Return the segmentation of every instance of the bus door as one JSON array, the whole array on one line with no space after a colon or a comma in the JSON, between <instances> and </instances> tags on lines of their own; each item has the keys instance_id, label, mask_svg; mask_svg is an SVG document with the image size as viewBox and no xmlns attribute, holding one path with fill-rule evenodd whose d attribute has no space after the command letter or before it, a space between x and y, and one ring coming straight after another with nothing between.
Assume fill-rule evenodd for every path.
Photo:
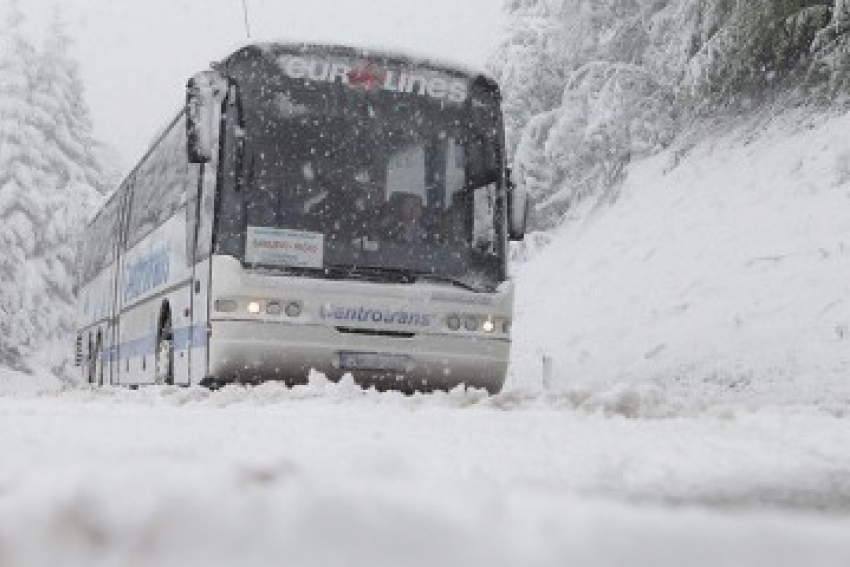
<instances>
[{"instance_id":1,"label":"bus door","mask_svg":"<svg viewBox=\"0 0 850 567\"><path fill-rule=\"evenodd\" d=\"M190 164L197 183L196 197L189 208L195 218L190 226L194 228L194 250L190 253L193 265L191 305L191 324L189 358L189 382L193 385L199 384L208 374L208 349L210 310L211 261L217 179L218 171L217 156L207 164Z\"/></svg>"}]
</instances>

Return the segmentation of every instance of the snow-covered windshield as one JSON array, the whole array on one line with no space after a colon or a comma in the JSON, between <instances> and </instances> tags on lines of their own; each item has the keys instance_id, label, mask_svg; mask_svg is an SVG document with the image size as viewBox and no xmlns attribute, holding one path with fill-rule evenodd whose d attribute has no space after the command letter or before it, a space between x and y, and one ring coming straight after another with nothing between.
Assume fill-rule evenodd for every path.
<instances>
[{"instance_id":1,"label":"snow-covered windshield","mask_svg":"<svg viewBox=\"0 0 850 567\"><path fill-rule=\"evenodd\" d=\"M245 262L264 267L359 270L373 275L390 274L412 280L426 273L477 288L492 289L503 279L504 268L500 121L495 97L479 97L475 112L465 98L477 96L466 80L424 74L424 89L436 84L437 90L410 93L370 87L370 81L387 81L374 65L357 68L355 63L345 65L346 81L329 82L289 76L286 71L292 60L278 58L275 72L252 70L250 80L239 83L244 120L244 153L242 169L246 234ZM316 77L333 73L333 64L329 63Z\"/></svg>"}]
</instances>

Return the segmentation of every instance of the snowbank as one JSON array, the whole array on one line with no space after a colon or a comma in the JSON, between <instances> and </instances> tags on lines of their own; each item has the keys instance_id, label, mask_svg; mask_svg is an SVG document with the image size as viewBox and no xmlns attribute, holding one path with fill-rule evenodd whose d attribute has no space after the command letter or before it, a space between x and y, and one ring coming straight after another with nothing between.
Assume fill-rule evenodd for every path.
<instances>
[{"instance_id":1,"label":"snowbank","mask_svg":"<svg viewBox=\"0 0 850 567\"><path fill-rule=\"evenodd\" d=\"M691 147L678 147L631 166L617 201L593 211L582 211L553 237L552 245L518 268L519 279L512 386L539 387L543 379L542 357L551 358L551 381L558 387L579 383L649 383L663 386L666 391L682 388L711 397L818 403L850 398L850 140L850 114L815 118L803 112L771 118L767 127L746 124L711 136Z\"/></svg>"},{"instance_id":2,"label":"snowbank","mask_svg":"<svg viewBox=\"0 0 850 567\"><path fill-rule=\"evenodd\" d=\"M58 390L62 384L51 372L44 370L30 374L19 372L4 368L0 368L0 396L5 395L23 395L46 391Z\"/></svg>"}]
</instances>

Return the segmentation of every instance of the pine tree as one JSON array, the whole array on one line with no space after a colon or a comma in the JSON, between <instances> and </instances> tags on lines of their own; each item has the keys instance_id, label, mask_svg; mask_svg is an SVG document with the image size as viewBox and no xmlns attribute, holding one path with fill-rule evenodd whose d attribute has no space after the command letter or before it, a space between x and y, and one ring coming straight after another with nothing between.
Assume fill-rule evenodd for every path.
<instances>
[{"instance_id":1,"label":"pine tree","mask_svg":"<svg viewBox=\"0 0 850 567\"><path fill-rule=\"evenodd\" d=\"M652 66L649 56L660 43L655 39L661 12L669 6L663 1L649 3L636 0L509 0L507 7L511 20L493 66L506 92L504 108L517 179L529 189L536 206L531 220L533 228L544 229L557 225L568 208L585 197L604 192L620 179L623 169L630 159L662 148L670 141L675 124L675 113L671 111L671 89Z\"/></svg>"},{"instance_id":2,"label":"pine tree","mask_svg":"<svg viewBox=\"0 0 850 567\"><path fill-rule=\"evenodd\" d=\"M682 123L696 123L779 100L791 103L834 100L850 89L850 0L539 0L505 0L509 23L491 66L503 85L509 146L519 181L529 189L535 204L531 219L533 228L548 229L560 223L567 209L585 198L611 195L629 161L661 150L670 143Z\"/></svg>"},{"instance_id":3,"label":"pine tree","mask_svg":"<svg viewBox=\"0 0 850 567\"><path fill-rule=\"evenodd\" d=\"M38 52L21 33L23 17L16 0L11 0L0 42L0 364L22 370L27 369L27 360L50 341L57 340L70 345L74 319L75 239L106 187L101 148L95 140L77 64L68 56L72 43L57 11L43 49Z\"/></svg>"},{"instance_id":4,"label":"pine tree","mask_svg":"<svg viewBox=\"0 0 850 567\"><path fill-rule=\"evenodd\" d=\"M505 6L509 17L504 39L490 60L490 66L503 88L504 94L504 104L509 152L513 154L525 126L534 116L559 106L565 80L566 65L560 60L566 55L558 43L558 30L555 26L559 19L560 7L550 5L546 0L509 0Z\"/></svg>"},{"instance_id":5,"label":"pine tree","mask_svg":"<svg viewBox=\"0 0 850 567\"><path fill-rule=\"evenodd\" d=\"M32 122L32 103L30 95L36 58L35 50L22 35L21 28L24 19L16 0L11 0L0 36L0 364L23 370L26 356L34 346L35 328L27 314L32 308L32 298L25 287L33 275L27 265L27 259L33 255L36 235L46 220L31 190L45 164L37 149L42 143L41 133Z\"/></svg>"},{"instance_id":6,"label":"pine tree","mask_svg":"<svg viewBox=\"0 0 850 567\"><path fill-rule=\"evenodd\" d=\"M42 331L42 339L51 339L67 335L73 328L73 284L75 273L75 252L74 237L82 230L87 214L105 189L103 168L99 162L97 144L93 134L93 125L84 97L84 91L77 63L69 57L72 41L62 20L60 12L56 9L43 51L39 59L33 92L36 125L45 140L44 153L50 173L50 184L41 188L44 198L44 211L49 223L38 237L37 254L31 260L42 288L43 301L34 316Z\"/></svg>"}]
</instances>

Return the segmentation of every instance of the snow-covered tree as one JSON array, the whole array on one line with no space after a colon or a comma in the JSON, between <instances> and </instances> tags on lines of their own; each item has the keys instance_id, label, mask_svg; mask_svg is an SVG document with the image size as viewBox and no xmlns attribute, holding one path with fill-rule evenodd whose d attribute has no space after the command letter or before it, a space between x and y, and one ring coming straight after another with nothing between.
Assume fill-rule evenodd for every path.
<instances>
[{"instance_id":1,"label":"snow-covered tree","mask_svg":"<svg viewBox=\"0 0 850 567\"><path fill-rule=\"evenodd\" d=\"M36 108L35 120L46 141L45 156L50 174L51 184L43 188L45 214L51 221L39 235L38 255L34 258L46 303L34 314L47 339L71 331L73 324L73 311L64 307L73 303L72 285L75 271L74 244L73 238L80 232L98 196L106 191L103 169L98 160L97 143L93 134L93 125L84 97L84 92L77 63L68 56L72 42L57 10L37 68L33 93L33 101Z\"/></svg>"},{"instance_id":2,"label":"snow-covered tree","mask_svg":"<svg viewBox=\"0 0 850 567\"><path fill-rule=\"evenodd\" d=\"M683 77L683 99L697 108L707 108L711 113L723 108L738 110L778 91L793 89L803 84L812 60L812 45L819 31L828 24L834 7L830 0L750 0L746 2L715 1L703 3L695 14L698 19L709 23L701 26Z\"/></svg>"},{"instance_id":3,"label":"snow-covered tree","mask_svg":"<svg viewBox=\"0 0 850 567\"><path fill-rule=\"evenodd\" d=\"M566 209L582 198L610 188L620 177L624 167L632 158L663 147L671 139L675 121L670 82L664 75L654 72L647 57L658 44L657 35L658 15L669 5L663 1L652 2L637 0L509 0L506 5L510 18L505 38L494 59L492 67L505 89L505 109L510 152L515 156L515 168L519 181L529 188L535 203L532 224L535 228L549 228L559 223Z\"/></svg>"},{"instance_id":4,"label":"snow-covered tree","mask_svg":"<svg viewBox=\"0 0 850 567\"><path fill-rule=\"evenodd\" d=\"M32 45L23 37L21 30L23 16L16 1L9 4L0 35L0 364L22 369L26 352L33 347L34 324L27 314L33 309L33 298L27 287L32 275L27 262L35 252L36 235L46 221L40 202L31 189L42 180L39 172L45 171L46 163L38 149L43 143L42 134L33 122L33 108L30 94L37 57Z\"/></svg>"},{"instance_id":5,"label":"snow-covered tree","mask_svg":"<svg viewBox=\"0 0 850 567\"><path fill-rule=\"evenodd\" d=\"M806 18L801 18L799 25L815 31L811 48L813 59L810 76L813 80L824 82L829 86L825 94L829 96L850 91L850 0L836 0L835 5L831 12L824 13L814 12Z\"/></svg>"},{"instance_id":6,"label":"snow-covered tree","mask_svg":"<svg viewBox=\"0 0 850 567\"><path fill-rule=\"evenodd\" d=\"M567 86L561 109L540 114L530 121L517 148L516 157L516 176L530 192L537 205L535 222L538 228L548 228L557 225L571 206L589 196L607 194L616 187L631 160L650 155L667 146L674 137L677 122L673 107L674 96L642 66L638 65L597 62L586 65L575 72Z\"/></svg>"},{"instance_id":7,"label":"snow-covered tree","mask_svg":"<svg viewBox=\"0 0 850 567\"><path fill-rule=\"evenodd\" d=\"M561 48L558 24L561 7L556 2L512 0L506 3L509 18L504 40L491 58L491 66L499 78L504 90L504 105L510 152L516 147L525 125L535 116L559 106L568 69L562 60L569 54Z\"/></svg>"},{"instance_id":8,"label":"snow-covered tree","mask_svg":"<svg viewBox=\"0 0 850 567\"><path fill-rule=\"evenodd\" d=\"M8 4L8 14L0 41L0 315L0 363L22 369L26 367L26 359L52 339L71 341L67 336L73 327L73 285L75 273L74 240L106 186L100 148L93 135L93 129L76 63L69 56L71 41L57 12L42 50L36 50L21 32L22 14L16 0Z\"/></svg>"},{"instance_id":9,"label":"snow-covered tree","mask_svg":"<svg viewBox=\"0 0 850 567\"><path fill-rule=\"evenodd\" d=\"M586 197L612 193L630 159L658 151L671 142L681 126L723 114L744 112L780 95L794 103L836 99L836 95L850 91L850 0L505 0L509 23L490 66L503 84L509 147L519 179L530 189L535 203L531 225L542 230L559 224L566 209Z\"/></svg>"}]
</instances>

